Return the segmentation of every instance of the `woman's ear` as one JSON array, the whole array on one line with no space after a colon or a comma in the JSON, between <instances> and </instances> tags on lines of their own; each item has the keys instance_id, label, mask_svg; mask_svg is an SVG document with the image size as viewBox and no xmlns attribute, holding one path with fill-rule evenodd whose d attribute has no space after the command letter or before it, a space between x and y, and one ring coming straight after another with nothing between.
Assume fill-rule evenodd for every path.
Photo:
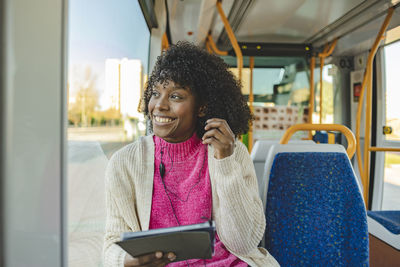
<instances>
[{"instance_id":1,"label":"woman's ear","mask_svg":"<svg viewBox=\"0 0 400 267\"><path fill-rule=\"evenodd\" d=\"M206 105L205 107L204 105L200 107L198 113L198 117L204 117L206 114Z\"/></svg>"}]
</instances>

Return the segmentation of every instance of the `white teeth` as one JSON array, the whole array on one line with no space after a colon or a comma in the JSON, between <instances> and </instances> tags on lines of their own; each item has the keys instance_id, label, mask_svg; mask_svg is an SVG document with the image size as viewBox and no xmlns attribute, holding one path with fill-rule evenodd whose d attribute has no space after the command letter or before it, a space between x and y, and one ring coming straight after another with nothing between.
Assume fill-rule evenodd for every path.
<instances>
[{"instance_id":1,"label":"white teeth","mask_svg":"<svg viewBox=\"0 0 400 267\"><path fill-rule=\"evenodd\" d=\"M166 118L155 116L154 117L154 118L157 122L166 123L173 121L174 120L170 118Z\"/></svg>"}]
</instances>

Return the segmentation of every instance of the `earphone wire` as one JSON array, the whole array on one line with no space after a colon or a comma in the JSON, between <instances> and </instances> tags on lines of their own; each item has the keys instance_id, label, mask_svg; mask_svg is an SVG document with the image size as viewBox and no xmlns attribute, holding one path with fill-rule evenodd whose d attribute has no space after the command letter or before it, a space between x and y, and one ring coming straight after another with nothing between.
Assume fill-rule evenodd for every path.
<instances>
[{"instance_id":1,"label":"earphone wire","mask_svg":"<svg viewBox=\"0 0 400 267\"><path fill-rule=\"evenodd\" d=\"M169 192L171 194L176 198L182 202L187 202L193 189L199 184L201 180L200 176L203 171L205 163L207 152L205 152L203 159L202 167L201 168L199 172L198 178L195 184L190 188L188 193L187 194L186 199L184 199L180 198L177 194L168 189L164 183L164 176L167 174L162 175L162 181L165 187L165 190ZM168 154L169 157L171 162L171 166L168 171L172 170L174 162L173 161L169 150L167 150ZM161 149L161 163L163 166L162 160L163 150L163 146Z\"/></svg>"},{"instance_id":2,"label":"earphone wire","mask_svg":"<svg viewBox=\"0 0 400 267\"><path fill-rule=\"evenodd\" d=\"M160 170L160 175L161 179L164 189L166 195L168 199L178 226L182 226L181 225L177 217L174 206L173 205L170 197L168 193L169 192L173 194L180 200L181 200L177 195L167 189L166 185L164 181L164 177L166 173L161 173L161 167ZM203 164L203 165L199 173L199 178L195 185L191 188L187 196L187 200L183 202L187 202L188 199L191 191L200 181L200 176L204 166L205 161L205 157L204 155ZM160 167L164 165L162 161L163 152L162 147L160 152L161 154L160 162ZM171 163L172 165L168 172L172 169L173 163L172 157L170 155L168 149L168 154L171 160ZM203 259L204 266L206 267L206 261L207 260ZM188 260L186 260L187 267L190 267ZM164 169L166 168L164 167L163 167Z\"/></svg>"}]
</instances>

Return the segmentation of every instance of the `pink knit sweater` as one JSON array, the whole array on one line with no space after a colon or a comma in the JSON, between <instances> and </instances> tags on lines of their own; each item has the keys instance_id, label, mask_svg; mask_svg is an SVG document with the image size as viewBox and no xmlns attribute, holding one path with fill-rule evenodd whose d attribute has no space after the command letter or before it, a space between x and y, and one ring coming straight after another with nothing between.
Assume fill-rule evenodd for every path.
<instances>
[{"instance_id":1,"label":"pink knit sweater","mask_svg":"<svg viewBox=\"0 0 400 267\"><path fill-rule=\"evenodd\" d=\"M169 143L156 136L153 137L155 145L155 158L153 191L151 212L149 229L169 227L199 223L204 222L206 218L211 218L212 210L211 212L212 204L211 187L207 161L207 146L202 144L200 139L194 134L191 138L181 143ZM219 239L217 234L215 246L215 252L213 258L209 260L192 260L172 263L166 266L172 267L200 266L218 267L219 266L236 266L243 267L248 265L239 259L228 251ZM159 168L161 161L165 166L165 171L164 180L162 181Z\"/></svg>"}]
</instances>

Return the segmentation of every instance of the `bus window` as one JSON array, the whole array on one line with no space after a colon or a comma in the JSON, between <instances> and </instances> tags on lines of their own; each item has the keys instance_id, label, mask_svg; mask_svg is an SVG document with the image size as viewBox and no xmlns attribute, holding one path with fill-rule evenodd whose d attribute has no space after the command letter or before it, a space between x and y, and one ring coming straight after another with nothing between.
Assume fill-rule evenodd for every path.
<instances>
[{"instance_id":1,"label":"bus window","mask_svg":"<svg viewBox=\"0 0 400 267\"><path fill-rule=\"evenodd\" d=\"M383 195L382 204L382 210L400 210L400 154L395 152L385 152L384 177Z\"/></svg>"},{"instance_id":2,"label":"bus window","mask_svg":"<svg viewBox=\"0 0 400 267\"><path fill-rule=\"evenodd\" d=\"M309 101L310 94L309 87L309 79L308 70L304 58L296 57L255 57L255 67L253 70L253 92L254 98L253 107L253 111L255 118L253 125L254 141L262 139L280 139L284 132L291 126L295 124L307 122ZM248 100L250 89L250 69L246 67L242 69L242 76L243 94ZM231 65L235 64L235 61L228 57L223 57L226 62ZM304 138L305 134L300 132L295 134L295 138ZM232 72L236 75L238 74L237 68L231 68ZM245 56L244 61L247 65L249 58Z\"/></svg>"},{"instance_id":3,"label":"bus window","mask_svg":"<svg viewBox=\"0 0 400 267\"><path fill-rule=\"evenodd\" d=\"M68 159L67 176L68 182L68 266L101 266L103 240L105 223L104 172L109 159L117 149L145 134L145 123L143 115L137 110L147 76L150 33L142 14L138 1L123 0L116 3L108 1L88 1L70 0L69 5L68 104Z\"/></svg>"},{"instance_id":4,"label":"bus window","mask_svg":"<svg viewBox=\"0 0 400 267\"><path fill-rule=\"evenodd\" d=\"M385 82L386 86L384 86L385 93L384 112L386 125L384 125L383 134L384 144L389 147L400 147L400 107L397 102L400 97L400 89L399 91L400 78L398 74L400 73L400 63L398 59L400 58L400 40L384 47L385 77ZM383 191L382 206L382 210L396 210L400 209L400 153L396 152L385 152L384 177Z\"/></svg>"},{"instance_id":5,"label":"bus window","mask_svg":"<svg viewBox=\"0 0 400 267\"><path fill-rule=\"evenodd\" d=\"M323 78L322 105L322 123L329 124L334 123L334 97L336 91L337 93L340 89L337 85L338 78L337 75L337 66L333 64L328 64L323 67L322 78ZM313 119L313 123L320 123L320 67L314 69L314 79L315 97Z\"/></svg>"},{"instance_id":6,"label":"bus window","mask_svg":"<svg viewBox=\"0 0 400 267\"><path fill-rule=\"evenodd\" d=\"M400 97L400 92L399 88L400 80L400 76L398 75L400 72L400 41L397 42L384 47L385 61L385 70L386 78L385 76L386 86L386 105L385 109L386 115L386 126L391 128L391 132L385 135L386 140L400 141L400 107L397 102Z\"/></svg>"}]
</instances>

